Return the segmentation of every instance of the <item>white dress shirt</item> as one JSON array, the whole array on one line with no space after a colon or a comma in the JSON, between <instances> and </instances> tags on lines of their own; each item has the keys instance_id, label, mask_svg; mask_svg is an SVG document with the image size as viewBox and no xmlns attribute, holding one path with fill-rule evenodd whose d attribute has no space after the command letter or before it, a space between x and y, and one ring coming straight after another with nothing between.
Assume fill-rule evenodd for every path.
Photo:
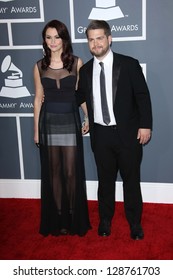
<instances>
[{"instance_id":1,"label":"white dress shirt","mask_svg":"<svg viewBox=\"0 0 173 280\"><path fill-rule=\"evenodd\" d=\"M101 104L100 85L100 76L101 66L99 65L100 61L94 55L93 74L93 93L94 113L94 122L103 125L104 125L108 126L103 122ZM106 84L106 92L107 100L111 121L108 125L116 125L116 122L115 117L113 111L113 102L112 83L112 76L113 58L113 54L111 50L110 50L106 57L101 61L104 63L105 80Z\"/></svg>"}]
</instances>

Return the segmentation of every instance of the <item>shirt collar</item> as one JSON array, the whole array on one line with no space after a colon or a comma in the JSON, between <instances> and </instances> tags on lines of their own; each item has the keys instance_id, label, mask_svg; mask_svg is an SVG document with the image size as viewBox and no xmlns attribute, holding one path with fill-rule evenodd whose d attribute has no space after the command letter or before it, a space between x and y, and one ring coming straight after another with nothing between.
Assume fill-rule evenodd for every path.
<instances>
[{"instance_id":1,"label":"shirt collar","mask_svg":"<svg viewBox=\"0 0 173 280\"><path fill-rule=\"evenodd\" d=\"M109 66L110 64L111 62L112 64L113 58L113 53L111 49L110 50L107 55L106 55L102 61L103 63ZM98 65L101 61L94 56L94 62Z\"/></svg>"}]
</instances>

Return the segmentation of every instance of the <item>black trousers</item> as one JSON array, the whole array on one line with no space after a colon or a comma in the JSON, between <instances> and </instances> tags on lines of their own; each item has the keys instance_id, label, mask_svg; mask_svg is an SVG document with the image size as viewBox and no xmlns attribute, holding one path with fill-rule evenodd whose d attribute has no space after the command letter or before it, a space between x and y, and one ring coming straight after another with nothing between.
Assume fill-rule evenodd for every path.
<instances>
[{"instance_id":1,"label":"black trousers","mask_svg":"<svg viewBox=\"0 0 173 280\"><path fill-rule=\"evenodd\" d=\"M95 140L94 151L94 155L96 163L99 183L98 188L98 193L99 213L100 219L107 219L111 221L114 214L115 208L115 185L117 176L117 172L119 171L123 182L124 206L127 220L130 225L137 224L141 223L142 209L142 199L140 183L140 168L142 157L142 146L136 139L136 145L135 143L131 146L127 147L123 145L115 125L111 127L94 124L94 134Z\"/></svg>"}]
</instances>

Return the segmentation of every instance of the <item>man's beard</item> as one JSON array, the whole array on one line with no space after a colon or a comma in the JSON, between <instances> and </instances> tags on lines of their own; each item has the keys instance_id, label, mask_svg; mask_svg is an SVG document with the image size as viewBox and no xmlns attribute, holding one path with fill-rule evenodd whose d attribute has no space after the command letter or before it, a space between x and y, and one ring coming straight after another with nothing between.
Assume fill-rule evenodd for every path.
<instances>
[{"instance_id":1,"label":"man's beard","mask_svg":"<svg viewBox=\"0 0 173 280\"><path fill-rule=\"evenodd\" d=\"M109 45L106 49L102 49L102 52L98 53L94 51L90 50L90 53L97 58L102 57L103 57L107 54L109 50Z\"/></svg>"}]
</instances>

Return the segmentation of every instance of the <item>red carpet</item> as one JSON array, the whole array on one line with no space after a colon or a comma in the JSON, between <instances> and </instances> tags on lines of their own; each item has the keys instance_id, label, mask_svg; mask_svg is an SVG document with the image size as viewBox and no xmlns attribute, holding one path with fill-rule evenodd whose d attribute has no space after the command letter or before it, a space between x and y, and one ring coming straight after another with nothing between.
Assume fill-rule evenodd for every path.
<instances>
[{"instance_id":1,"label":"red carpet","mask_svg":"<svg viewBox=\"0 0 173 280\"><path fill-rule=\"evenodd\" d=\"M97 202L89 201L89 209L92 228L85 237L72 236L48 237L43 237L38 233L40 206L40 201L33 199L0 199L0 259L3 260L88 260L163 260L173 260L173 205L159 204L144 203L143 226L146 235L143 241L134 241L130 239L128 225L124 215L123 203L119 202L116 205L116 212L112 224L112 233L110 237L101 237L97 236L98 217Z\"/></svg>"}]
</instances>

